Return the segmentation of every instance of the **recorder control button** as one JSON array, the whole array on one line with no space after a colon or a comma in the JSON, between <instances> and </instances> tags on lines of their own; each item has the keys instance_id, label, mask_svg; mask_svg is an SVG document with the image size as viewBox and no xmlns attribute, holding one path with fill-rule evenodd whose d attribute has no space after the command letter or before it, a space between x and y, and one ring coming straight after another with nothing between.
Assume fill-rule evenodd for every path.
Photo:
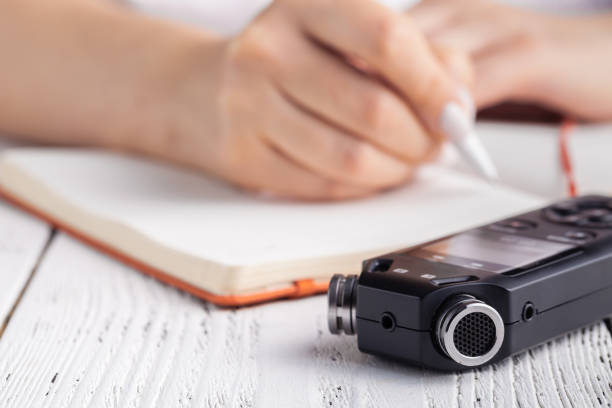
<instances>
[{"instance_id":1,"label":"recorder control button","mask_svg":"<svg viewBox=\"0 0 612 408\"><path fill-rule=\"evenodd\" d=\"M519 230L523 230L533 228L537 225L536 224L532 222L518 219L513 219L515 220L510 220L505 223L506 226Z\"/></svg>"},{"instance_id":2,"label":"recorder control button","mask_svg":"<svg viewBox=\"0 0 612 408\"><path fill-rule=\"evenodd\" d=\"M478 277L469 275L465 276L460 276L441 278L436 279L432 279L431 282L439 286L452 284L478 280Z\"/></svg>"},{"instance_id":3,"label":"recorder control button","mask_svg":"<svg viewBox=\"0 0 612 408\"><path fill-rule=\"evenodd\" d=\"M567 238L572 239L570 240L584 241L592 239L595 237L595 234L591 232L587 231L579 231L575 230L577 231L568 231L563 235Z\"/></svg>"},{"instance_id":4,"label":"recorder control button","mask_svg":"<svg viewBox=\"0 0 612 408\"><path fill-rule=\"evenodd\" d=\"M612 204L608 199L594 198L589 199L575 200L555 204L549 207L544 210L544 215L549 221L556 222L568 225L573 225L583 228L612 228Z\"/></svg>"},{"instance_id":5,"label":"recorder control button","mask_svg":"<svg viewBox=\"0 0 612 408\"><path fill-rule=\"evenodd\" d=\"M490 229L497 230L507 231L518 230L524 230L531 229L536 227L536 223L530 221L518 219L511 219L509 220L505 220L492 225Z\"/></svg>"}]
</instances>

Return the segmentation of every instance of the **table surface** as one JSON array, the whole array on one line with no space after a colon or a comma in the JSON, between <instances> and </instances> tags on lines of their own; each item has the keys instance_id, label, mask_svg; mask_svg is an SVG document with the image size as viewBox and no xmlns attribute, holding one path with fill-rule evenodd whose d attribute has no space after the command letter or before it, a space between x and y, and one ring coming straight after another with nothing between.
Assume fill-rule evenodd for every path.
<instances>
[{"instance_id":1,"label":"table surface","mask_svg":"<svg viewBox=\"0 0 612 408\"><path fill-rule=\"evenodd\" d=\"M7 204L0 202L0 323L0 402L0 407L48 406L53 407L161 407L274 406L459 407L486 406L554 407L610 406L612 402L612 337L605 322L599 322L485 368L449 374L416 369L360 353L354 337L329 335L326 326L326 299L322 296L279 302L235 310L217 308L141 274L89 248Z\"/></svg>"},{"instance_id":2,"label":"table surface","mask_svg":"<svg viewBox=\"0 0 612 408\"><path fill-rule=\"evenodd\" d=\"M143 275L91 249L11 207L0 204L0 285L1 313L9 319L0 337L0 406L103 407L239 406L243 407L340 406L396 407L539 406L609 406L612 399L612 339L605 323L600 322L486 368L460 373L437 373L413 368L359 353L354 337L329 335L326 328L326 302L323 296L280 302L236 310L219 309Z\"/></svg>"}]
</instances>

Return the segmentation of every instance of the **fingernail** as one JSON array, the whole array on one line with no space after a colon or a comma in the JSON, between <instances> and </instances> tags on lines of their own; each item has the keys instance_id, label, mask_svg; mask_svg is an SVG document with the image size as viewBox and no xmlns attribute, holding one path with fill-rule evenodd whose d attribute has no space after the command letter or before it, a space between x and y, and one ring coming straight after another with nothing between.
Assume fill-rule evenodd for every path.
<instances>
[{"instance_id":1,"label":"fingernail","mask_svg":"<svg viewBox=\"0 0 612 408\"><path fill-rule=\"evenodd\" d=\"M458 90L457 95L461 103L468 114L469 118L475 119L476 112L475 105L473 98L470 91L465 87L461 86Z\"/></svg>"},{"instance_id":2,"label":"fingernail","mask_svg":"<svg viewBox=\"0 0 612 408\"><path fill-rule=\"evenodd\" d=\"M457 102L451 101L446 104L442 111L440 118L440 127L441 129L449 140L461 140L473 130L473 118L469 116L465 109L460 106Z\"/></svg>"}]
</instances>

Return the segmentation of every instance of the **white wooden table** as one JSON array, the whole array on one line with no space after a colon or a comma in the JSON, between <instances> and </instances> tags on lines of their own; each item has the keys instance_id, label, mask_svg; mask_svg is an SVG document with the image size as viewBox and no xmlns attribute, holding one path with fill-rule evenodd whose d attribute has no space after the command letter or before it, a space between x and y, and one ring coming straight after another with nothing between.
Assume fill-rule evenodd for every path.
<instances>
[{"instance_id":1,"label":"white wooden table","mask_svg":"<svg viewBox=\"0 0 612 408\"><path fill-rule=\"evenodd\" d=\"M0 336L0 407L151 407L222 407L364 406L369 407L568 406L609 406L612 401L612 337L603 321L516 356L497 365L458 374L444 374L411 368L359 353L353 337L338 337L327 334L325 297L321 296L234 310L219 309L153 280L82 245L62 233L53 233L46 225L4 204L0 204L0 312L7 323Z\"/></svg>"},{"instance_id":2,"label":"white wooden table","mask_svg":"<svg viewBox=\"0 0 612 408\"><path fill-rule=\"evenodd\" d=\"M415 369L359 353L354 338L329 335L326 325L326 301L324 296L274 303L236 310L219 309L154 280L116 262L0 201L0 407L176 407L303 407L401 407L538 407L609 407L612 402L612 336L603 321L485 368L456 374L446 374ZM522 167L533 167L538 172L512 173L517 164L508 163L506 175L514 185L541 192L543 186L551 185L555 174L542 175L543 170L553 166L555 129L518 131L504 127L495 132L485 126L481 129L487 146L504 172L503 159L518 156L507 152L514 146L540 152L532 158L522 155ZM612 147L612 127L586 127L575 137L579 185L612 191L612 162L605 157L593 156ZM531 176L538 173L542 180Z\"/></svg>"}]
</instances>

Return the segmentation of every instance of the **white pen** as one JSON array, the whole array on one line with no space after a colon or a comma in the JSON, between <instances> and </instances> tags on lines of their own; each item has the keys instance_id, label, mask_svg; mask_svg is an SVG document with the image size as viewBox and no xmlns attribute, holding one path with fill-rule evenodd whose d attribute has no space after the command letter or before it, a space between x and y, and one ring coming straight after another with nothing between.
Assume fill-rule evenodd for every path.
<instances>
[{"instance_id":1,"label":"white pen","mask_svg":"<svg viewBox=\"0 0 612 408\"><path fill-rule=\"evenodd\" d=\"M443 132L459 152L464 159L482 175L490 181L494 181L498 180L498 174L495 166L476 133L474 125L475 111L473 102L471 97L467 91L463 90L460 93L460 97L464 104L464 107L453 101L446 104L443 109L440 118L440 124Z\"/></svg>"}]
</instances>

